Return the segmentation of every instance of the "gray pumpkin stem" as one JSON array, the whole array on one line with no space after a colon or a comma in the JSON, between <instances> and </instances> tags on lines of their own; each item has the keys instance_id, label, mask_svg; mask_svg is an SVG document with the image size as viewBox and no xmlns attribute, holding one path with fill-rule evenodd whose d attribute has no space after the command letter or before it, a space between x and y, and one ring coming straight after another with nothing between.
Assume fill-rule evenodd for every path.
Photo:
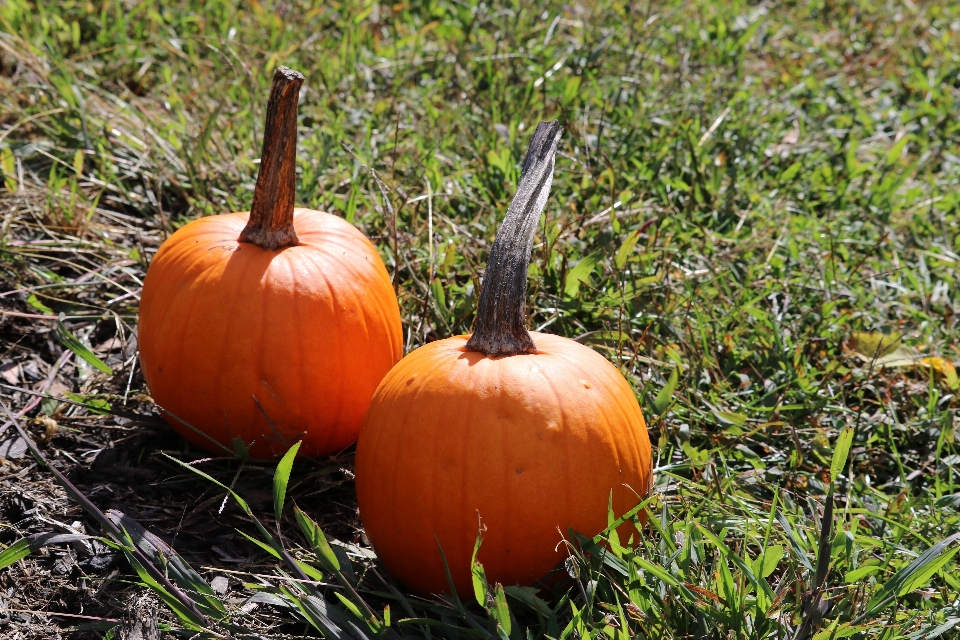
<instances>
[{"instance_id":1,"label":"gray pumpkin stem","mask_svg":"<svg viewBox=\"0 0 960 640\"><path fill-rule=\"evenodd\" d=\"M534 352L537 348L525 327L525 298L528 268L535 231L549 195L553 177L555 157L562 130L557 121L539 123L527 152L517 190L494 242L483 278L479 304L473 334L465 346L469 350L493 356L507 356Z\"/></svg>"}]
</instances>

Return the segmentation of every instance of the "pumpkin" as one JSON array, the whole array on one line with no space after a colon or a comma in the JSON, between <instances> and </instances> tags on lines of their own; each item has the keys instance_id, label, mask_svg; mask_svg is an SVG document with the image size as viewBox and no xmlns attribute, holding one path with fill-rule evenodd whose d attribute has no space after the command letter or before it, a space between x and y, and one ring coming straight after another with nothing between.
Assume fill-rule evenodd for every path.
<instances>
[{"instance_id":1,"label":"pumpkin","mask_svg":"<svg viewBox=\"0 0 960 640\"><path fill-rule=\"evenodd\" d=\"M182 226L161 245L148 270L142 292L138 334L141 366L147 386L169 424L193 445L221 454L244 449L253 458L273 458L284 453L296 440L302 440L300 454L314 456L334 453L356 441L367 406L380 380L402 356L402 332L398 305L391 280L374 246L361 232L341 218L322 212L294 207L298 95L304 76L281 66L275 74L267 112L262 155L251 211L204 217Z\"/></svg>"},{"instance_id":2,"label":"pumpkin","mask_svg":"<svg viewBox=\"0 0 960 640\"><path fill-rule=\"evenodd\" d=\"M355 472L359 509L366 535L387 569L408 588L423 595L448 590L445 562L458 594L471 593L471 563L478 534L483 538L477 558L491 583L531 585L542 579L568 555L563 541L570 529L591 537L607 528L609 497L618 516L635 507L651 487L651 448L641 410L629 384L613 365L589 347L559 336L526 332L524 307L527 273L533 236L549 192L561 128L554 122L539 124L524 163L517 192L491 250L472 334L432 342L408 354L381 382L370 405L358 443Z\"/></svg>"}]
</instances>

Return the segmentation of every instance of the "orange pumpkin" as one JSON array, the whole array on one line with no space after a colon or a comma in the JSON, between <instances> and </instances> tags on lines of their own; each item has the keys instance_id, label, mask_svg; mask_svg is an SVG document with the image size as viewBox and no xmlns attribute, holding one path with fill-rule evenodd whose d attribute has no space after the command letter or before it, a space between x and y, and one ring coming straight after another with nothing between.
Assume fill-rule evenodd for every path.
<instances>
[{"instance_id":1,"label":"orange pumpkin","mask_svg":"<svg viewBox=\"0 0 960 640\"><path fill-rule=\"evenodd\" d=\"M356 441L367 406L379 382L402 355L401 319L391 280L374 246L356 228L338 217L323 212L294 208L297 99L303 76L282 66L276 73L268 109L262 159L251 212L211 216L188 223L164 242L149 267L142 292L139 326L140 360L146 383L169 423L191 443L215 453L234 450L234 439L241 438L253 458L270 458L283 454L293 442L302 439L301 454L315 456L333 453Z\"/></svg>"},{"instance_id":2,"label":"orange pumpkin","mask_svg":"<svg viewBox=\"0 0 960 640\"><path fill-rule=\"evenodd\" d=\"M506 584L535 584L568 555L562 541L570 529L592 537L606 528L610 493L618 516L636 506L651 486L651 449L642 413L630 385L612 364L588 347L562 337L525 331L524 302L527 269L534 232L549 193L560 126L555 123L540 123L530 147L516 195L492 249L483 284L474 334L433 342L407 355L382 381L370 405L359 440L356 459L356 482L359 508L366 534L387 569L409 588L424 595L448 590L444 557L458 594L471 592L471 559L478 532L483 534L478 558L489 580Z\"/></svg>"}]
</instances>

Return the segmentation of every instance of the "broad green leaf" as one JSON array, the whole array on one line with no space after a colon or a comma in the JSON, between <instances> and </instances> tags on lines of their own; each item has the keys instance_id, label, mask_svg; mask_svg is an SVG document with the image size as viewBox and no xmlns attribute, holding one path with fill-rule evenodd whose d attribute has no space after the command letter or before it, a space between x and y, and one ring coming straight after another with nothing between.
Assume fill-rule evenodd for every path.
<instances>
[{"instance_id":1,"label":"broad green leaf","mask_svg":"<svg viewBox=\"0 0 960 640\"><path fill-rule=\"evenodd\" d=\"M582 620L581 619L581 612L573 601L569 602L573 614L572 618L560 635L559 640L565 640L574 637L574 631L578 632L576 637L584 637Z\"/></svg>"},{"instance_id":2,"label":"broad green leaf","mask_svg":"<svg viewBox=\"0 0 960 640\"><path fill-rule=\"evenodd\" d=\"M510 635L512 625L511 622L511 617L504 590L500 584L496 584L494 599L494 606L491 612L493 616L496 620L499 628L503 631L506 636Z\"/></svg>"},{"instance_id":3,"label":"broad green leaf","mask_svg":"<svg viewBox=\"0 0 960 640\"><path fill-rule=\"evenodd\" d=\"M652 494L611 523L608 523L608 528L591 538L594 544L598 544L607 537L608 534L624 523L630 520L646 508L650 503L656 499L655 494Z\"/></svg>"},{"instance_id":4,"label":"broad green leaf","mask_svg":"<svg viewBox=\"0 0 960 640\"><path fill-rule=\"evenodd\" d=\"M859 145L859 141L855 139L850 139L847 149L845 161L847 171L851 176L855 176L864 171L863 166L857 158L857 152Z\"/></svg>"},{"instance_id":5,"label":"broad green leaf","mask_svg":"<svg viewBox=\"0 0 960 640\"><path fill-rule=\"evenodd\" d=\"M666 355L668 359L679 367L683 367L685 363L683 357L678 350L674 348L670 345L667 345L664 350Z\"/></svg>"},{"instance_id":6,"label":"broad green leaf","mask_svg":"<svg viewBox=\"0 0 960 640\"><path fill-rule=\"evenodd\" d=\"M786 514L778 510L776 518L787 535L788 541L793 549L793 557L801 562L808 571L813 572L814 570L803 544L804 542L794 528Z\"/></svg>"},{"instance_id":7,"label":"broad green leaf","mask_svg":"<svg viewBox=\"0 0 960 640\"><path fill-rule=\"evenodd\" d=\"M487 603L488 585L483 567L477 560L477 555L481 545L481 538L479 534L476 540L471 562L472 583L476 600L480 606L485 607Z\"/></svg>"},{"instance_id":8,"label":"broad green leaf","mask_svg":"<svg viewBox=\"0 0 960 640\"><path fill-rule=\"evenodd\" d=\"M855 435L853 427L845 427L841 432L837 440L830 467L831 481L835 482L843 470Z\"/></svg>"},{"instance_id":9,"label":"broad green leaf","mask_svg":"<svg viewBox=\"0 0 960 640\"><path fill-rule=\"evenodd\" d=\"M618 270L622 270L624 268L631 253L634 249L637 243L641 231L638 229L627 235L617 252L615 259L615 263Z\"/></svg>"},{"instance_id":10,"label":"broad green leaf","mask_svg":"<svg viewBox=\"0 0 960 640\"><path fill-rule=\"evenodd\" d=\"M682 442L682 449L689 459L694 466L705 464L709 460L710 454L708 450L701 450L692 446L689 442Z\"/></svg>"},{"instance_id":11,"label":"broad green leaf","mask_svg":"<svg viewBox=\"0 0 960 640\"><path fill-rule=\"evenodd\" d=\"M621 549L622 549L618 533L613 525L617 520L613 507L613 493L612 490L608 496L607 530L607 540L610 546L610 550L619 557L622 557Z\"/></svg>"},{"instance_id":12,"label":"broad green leaf","mask_svg":"<svg viewBox=\"0 0 960 640\"><path fill-rule=\"evenodd\" d=\"M766 578L772 574L776 569L784 555L784 547L777 545L773 545L764 549L763 553L751 563L751 567L755 575L759 578Z\"/></svg>"},{"instance_id":13,"label":"broad green leaf","mask_svg":"<svg viewBox=\"0 0 960 640\"><path fill-rule=\"evenodd\" d=\"M567 272L564 289L566 296L572 298L578 295L581 282L588 281L596 266L598 259L596 255L592 254L583 258L573 267Z\"/></svg>"},{"instance_id":14,"label":"broad green leaf","mask_svg":"<svg viewBox=\"0 0 960 640\"><path fill-rule=\"evenodd\" d=\"M113 370L103 362L91 351L84 345L63 325L62 315L56 326L55 333L59 341L76 355L95 368L109 375L113 375Z\"/></svg>"},{"instance_id":15,"label":"broad green leaf","mask_svg":"<svg viewBox=\"0 0 960 640\"><path fill-rule=\"evenodd\" d=\"M316 554L321 565L327 571L332 573L340 571L340 562L318 524L295 505L294 512L301 529Z\"/></svg>"},{"instance_id":16,"label":"broad green leaf","mask_svg":"<svg viewBox=\"0 0 960 640\"><path fill-rule=\"evenodd\" d=\"M670 405L672 398L677 386L679 377L678 371L679 367L673 367L669 378L666 385L659 391L653 402L655 410L658 415L662 415Z\"/></svg>"},{"instance_id":17,"label":"broad green leaf","mask_svg":"<svg viewBox=\"0 0 960 640\"><path fill-rule=\"evenodd\" d=\"M437 306L440 310L446 310L446 305L445 294L441 278L435 277L432 282L431 287L432 293Z\"/></svg>"},{"instance_id":18,"label":"broad green leaf","mask_svg":"<svg viewBox=\"0 0 960 640\"><path fill-rule=\"evenodd\" d=\"M288 450L279 463L274 474L273 487L275 514L277 526L279 527L280 522L290 475L295 458L302 441L296 443Z\"/></svg>"},{"instance_id":19,"label":"broad green leaf","mask_svg":"<svg viewBox=\"0 0 960 640\"><path fill-rule=\"evenodd\" d=\"M340 570L345 578L352 579L354 576L352 564L344 548L338 545L331 545L331 548L335 556L337 557Z\"/></svg>"}]
</instances>

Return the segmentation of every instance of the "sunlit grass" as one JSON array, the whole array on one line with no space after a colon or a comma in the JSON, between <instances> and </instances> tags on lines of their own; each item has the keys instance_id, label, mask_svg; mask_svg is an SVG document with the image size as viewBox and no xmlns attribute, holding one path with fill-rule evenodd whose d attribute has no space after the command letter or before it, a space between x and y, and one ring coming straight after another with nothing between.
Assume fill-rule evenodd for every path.
<instances>
[{"instance_id":1,"label":"sunlit grass","mask_svg":"<svg viewBox=\"0 0 960 640\"><path fill-rule=\"evenodd\" d=\"M55 2L32 4L9 0L0 9L0 222L44 227L77 249L111 242L93 233L88 222L101 215L166 234L193 217L250 208L270 73L282 63L308 77L300 105L299 202L343 215L372 237L398 280L407 349L469 329L487 250L516 185L522 153L538 120L558 118L565 129L551 198L535 243L528 300L529 326L578 339L606 355L633 383L650 425L658 471L644 537L634 549L624 540L571 540L570 580L538 593L490 584L481 607L472 593L433 603L407 597L361 546L322 543L308 522L286 507L285 540L258 538L278 558L275 585L250 587L262 602L324 634L505 637L924 638L955 634L960 618L954 546L920 555L958 530L957 376L921 357L957 358L955 304L960 243L960 10L947 4L812 3L764 8L745 3L559 4L365 3ZM2 245L3 280L23 287L53 282L35 247ZM878 353L855 352L854 331L899 335L914 360L884 367ZM86 314L81 298L37 288L21 310ZM211 629L243 631L244 614L209 604ZM124 249L134 263L147 264L155 246ZM853 434L849 449L831 475L842 433ZM195 620L169 615L172 627L202 626ZM133 324L136 298L118 311ZM371 169L389 189L386 207ZM317 599L329 619L316 622Z\"/></svg>"}]
</instances>

